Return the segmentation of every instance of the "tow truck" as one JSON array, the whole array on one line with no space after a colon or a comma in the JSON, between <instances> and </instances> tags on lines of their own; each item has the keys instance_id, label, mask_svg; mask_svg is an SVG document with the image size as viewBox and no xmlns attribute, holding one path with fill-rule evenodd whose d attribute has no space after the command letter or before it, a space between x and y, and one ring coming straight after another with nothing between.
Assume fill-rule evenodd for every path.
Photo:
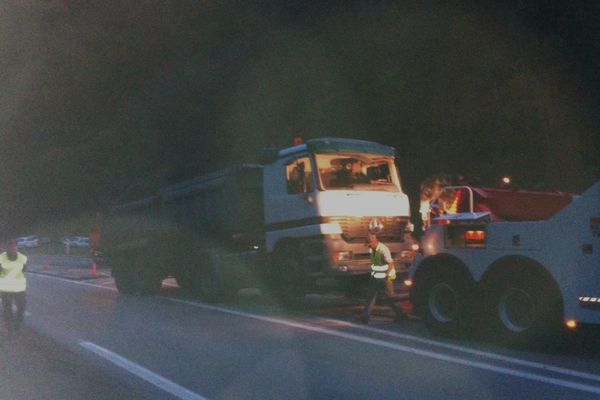
<instances>
[{"instance_id":1,"label":"tow truck","mask_svg":"<svg viewBox=\"0 0 600 400\"><path fill-rule=\"evenodd\" d=\"M415 313L421 317L431 332L438 335L451 336L481 328L504 342L525 344L552 338L565 327L575 329L582 324L600 324L600 180L581 195L488 189L465 186L446 187L432 209L441 211L439 215L433 216L422 240L421 249L409 274L410 297Z\"/></svg>"}]
</instances>

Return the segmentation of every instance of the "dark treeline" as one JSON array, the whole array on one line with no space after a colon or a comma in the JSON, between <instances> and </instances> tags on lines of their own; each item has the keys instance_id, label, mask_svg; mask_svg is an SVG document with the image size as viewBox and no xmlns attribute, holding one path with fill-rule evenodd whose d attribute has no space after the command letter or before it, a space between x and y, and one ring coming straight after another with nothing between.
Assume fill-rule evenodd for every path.
<instances>
[{"instance_id":1,"label":"dark treeline","mask_svg":"<svg viewBox=\"0 0 600 400\"><path fill-rule=\"evenodd\" d=\"M4 0L0 2L0 161L0 228L19 234L40 220L58 219L103 207L111 202L143 196L166 184L241 161L252 161L260 147L290 145L295 134L305 137L335 136L371 139L395 146L401 156L402 176L413 196L423 178L437 173L458 174L491 186L503 175L510 175L518 186L550 190L580 191L600 176L598 70L600 34L598 7L582 2L519 1L499 8L480 1L453 7L428 1L426 6L385 1L262 2L260 6L246 1L67 1Z\"/></svg>"}]
</instances>

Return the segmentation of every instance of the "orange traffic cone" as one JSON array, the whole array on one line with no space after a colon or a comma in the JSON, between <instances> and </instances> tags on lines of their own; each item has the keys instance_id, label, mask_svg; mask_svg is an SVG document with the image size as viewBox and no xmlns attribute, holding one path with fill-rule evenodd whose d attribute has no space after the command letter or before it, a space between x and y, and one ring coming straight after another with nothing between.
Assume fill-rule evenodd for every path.
<instances>
[{"instance_id":1,"label":"orange traffic cone","mask_svg":"<svg viewBox=\"0 0 600 400\"><path fill-rule=\"evenodd\" d=\"M92 276L96 276L98 275L97 270L97 266L95 262L93 262L92 266L92 270L91 274Z\"/></svg>"}]
</instances>

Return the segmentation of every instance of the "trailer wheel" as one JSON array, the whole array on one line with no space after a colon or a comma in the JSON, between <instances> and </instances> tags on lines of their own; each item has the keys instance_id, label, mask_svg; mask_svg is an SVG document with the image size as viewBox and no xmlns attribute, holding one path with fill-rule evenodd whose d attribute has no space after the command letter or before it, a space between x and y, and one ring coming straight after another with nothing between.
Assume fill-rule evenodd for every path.
<instances>
[{"instance_id":1,"label":"trailer wheel","mask_svg":"<svg viewBox=\"0 0 600 400\"><path fill-rule=\"evenodd\" d=\"M231 277L227 277L223 272L222 266L217 255L212 252L208 252L203 255L203 264L195 275L194 284L202 298L206 301L211 302L227 301L232 299L237 295L238 291L236 286Z\"/></svg>"},{"instance_id":2,"label":"trailer wheel","mask_svg":"<svg viewBox=\"0 0 600 400\"><path fill-rule=\"evenodd\" d=\"M158 273L149 268L143 268L135 265L130 268L119 268L114 274L115 282L116 286L120 293L138 295L153 295L158 293L162 285L162 279Z\"/></svg>"},{"instance_id":3,"label":"trailer wheel","mask_svg":"<svg viewBox=\"0 0 600 400\"><path fill-rule=\"evenodd\" d=\"M162 279L159 273L149 268L146 268L137 270L136 279L136 285L135 294L142 295L153 295L157 294L160 290L162 286Z\"/></svg>"},{"instance_id":4,"label":"trailer wheel","mask_svg":"<svg viewBox=\"0 0 600 400\"><path fill-rule=\"evenodd\" d=\"M135 294L135 284L132 272L122 267L113 267L113 275L117 289L121 294Z\"/></svg>"},{"instance_id":5,"label":"trailer wheel","mask_svg":"<svg viewBox=\"0 0 600 400\"><path fill-rule=\"evenodd\" d=\"M541 344L557 337L560 326L560 322L562 315L560 298L556 293L552 283L540 277L522 279L525 277L511 277L499 281L493 291L491 316L493 316L494 336L502 342L510 345Z\"/></svg>"},{"instance_id":6,"label":"trailer wheel","mask_svg":"<svg viewBox=\"0 0 600 400\"><path fill-rule=\"evenodd\" d=\"M420 291L421 295L416 307L418 312L431 332L437 335L444 336L455 336L463 332L468 325L468 302L467 297L469 293L469 283L459 275L453 274L451 270L442 271L442 270L432 272L421 278L422 280Z\"/></svg>"}]
</instances>

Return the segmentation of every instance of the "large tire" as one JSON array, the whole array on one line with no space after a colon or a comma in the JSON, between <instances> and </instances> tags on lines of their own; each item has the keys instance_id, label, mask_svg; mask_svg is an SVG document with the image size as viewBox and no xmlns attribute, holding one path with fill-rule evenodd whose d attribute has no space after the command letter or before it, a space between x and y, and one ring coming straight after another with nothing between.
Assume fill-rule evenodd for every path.
<instances>
[{"instance_id":1,"label":"large tire","mask_svg":"<svg viewBox=\"0 0 600 400\"><path fill-rule=\"evenodd\" d=\"M558 338L561 325L562 311L562 303L559 295L552 282L541 276L512 276L501 279L492 286L491 306L489 310L492 317L493 336L504 344L521 346L526 345L534 346L539 345L545 345Z\"/></svg>"},{"instance_id":2,"label":"large tire","mask_svg":"<svg viewBox=\"0 0 600 400\"><path fill-rule=\"evenodd\" d=\"M239 289L231 276L227 276L220 261L221 257L213 252L206 252L202 257L203 264L200 267L194 277L194 287L205 301L211 302L230 301L238 294Z\"/></svg>"},{"instance_id":3,"label":"large tire","mask_svg":"<svg viewBox=\"0 0 600 400\"><path fill-rule=\"evenodd\" d=\"M285 246L278 249L274 254L271 260L271 268L272 276L270 286L270 291L275 298L283 305L287 307L293 307L298 305L299 300L307 294L308 282L302 261L303 259L298 248L290 246Z\"/></svg>"},{"instance_id":4,"label":"large tire","mask_svg":"<svg viewBox=\"0 0 600 400\"><path fill-rule=\"evenodd\" d=\"M468 280L450 269L440 269L429 271L426 275L419 278L419 295L413 300L417 314L421 317L430 331L434 334L439 336L454 337L465 333L471 322L471 314L469 308L469 296L471 295L472 285Z\"/></svg>"},{"instance_id":5,"label":"large tire","mask_svg":"<svg viewBox=\"0 0 600 400\"><path fill-rule=\"evenodd\" d=\"M123 294L142 295L154 295L158 293L162 285L162 278L159 272L156 271L149 267L145 268L139 263L136 263L128 267L124 266L117 267L113 274L118 291Z\"/></svg>"},{"instance_id":6,"label":"large tire","mask_svg":"<svg viewBox=\"0 0 600 400\"><path fill-rule=\"evenodd\" d=\"M113 275L117 289L121 294L134 294L135 290L135 285L132 272L123 267L113 267Z\"/></svg>"},{"instance_id":7,"label":"large tire","mask_svg":"<svg viewBox=\"0 0 600 400\"><path fill-rule=\"evenodd\" d=\"M140 295L154 295L158 294L162 286L162 278L158 272L152 270L152 269L147 268L145 269L138 269L136 277L136 289L135 294Z\"/></svg>"}]
</instances>

